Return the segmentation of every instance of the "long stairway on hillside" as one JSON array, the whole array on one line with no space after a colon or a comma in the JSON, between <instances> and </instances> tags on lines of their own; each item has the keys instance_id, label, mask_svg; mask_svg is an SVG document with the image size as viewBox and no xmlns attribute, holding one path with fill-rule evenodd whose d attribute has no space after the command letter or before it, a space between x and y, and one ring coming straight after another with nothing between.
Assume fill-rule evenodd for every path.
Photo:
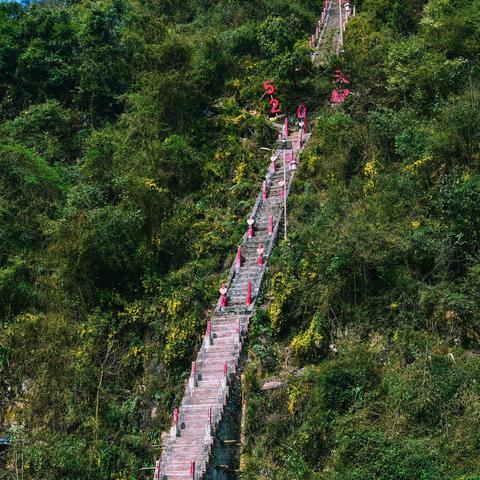
<instances>
[{"instance_id":1,"label":"long stairway on hillside","mask_svg":"<svg viewBox=\"0 0 480 480\"><path fill-rule=\"evenodd\" d=\"M193 364L187 388L180 407L174 413L173 425L163 451L161 461L157 466L159 479L201 479L206 471L211 453L214 435L228 398L230 382L237 371L244 339L259 293L267 262L282 221L284 198L288 193L296 166L299 152L309 136L304 134L301 143L298 131L283 140L272 156L272 161L265 180L265 184L257 199L242 245L232 266L228 282L224 287L226 292L221 296L213 318L208 322L207 331L196 360Z\"/></svg>"},{"instance_id":2,"label":"long stairway on hillside","mask_svg":"<svg viewBox=\"0 0 480 480\"><path fill-rule=\"evenodd\" d=\"M216 433L228 400L231 384L238 371L244 339L258 298L267 263L284 218L284 201L288 196L301 151L309 136L300 125L300 129L289 135L286 128L282 128L281 138L272 154L271 163L254 207L248 221L248 227L231 268L227 283L222 287L221 296L212 319L208 321L207 330L192 369L180 407L174 411L172 427L164 444L161 458L155 465L154 480L204 480L208 469ZM316 41L317 48L331 48L323 42L326 33L333 28L332 24L338 16L330 15L333 1L325 5L324 21L319 23L319 29Z\"/></svg>"},{"instance_id":3,"label":"long stairway on hillside","mask_svg":"<svg viewBox=\"0 0 480 480\"><path fill-rule=\"evenodd\" d=\"M319 36L317 47L312 57L312 61L316 66L325 64L336 54L338 54L342 46L342 36L340 33L340 20L344 31L347 22L350 10L348 6L348 12L345 11L345 6L349 2L346 0L330 0L325 10L325 20L322 26L323 27Z\"/></svg>"}]
</instances>

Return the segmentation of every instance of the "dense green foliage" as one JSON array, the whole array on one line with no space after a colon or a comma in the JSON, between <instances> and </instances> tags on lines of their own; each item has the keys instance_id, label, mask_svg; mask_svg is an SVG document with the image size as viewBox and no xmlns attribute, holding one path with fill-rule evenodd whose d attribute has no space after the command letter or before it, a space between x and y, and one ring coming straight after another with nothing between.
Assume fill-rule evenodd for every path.
<instances>
[{"instance_id":1,"label":"dense green foliage","mask_svg":"<svg viewBox=\"0 0 480 480\"><path fill-rule=\"evenodd\" d=\"M324 108L317 118L310 145L305 153L291 204L290 237L277 251L264 311L256 317L248 369L248 444L245 450L245 479L411 480L480 479L480 166L480 90L480 2L431 0L424 2L364 0L360 15L351 21L346 32L345 54L336 63L351 75L352 94L341 109ZM261 392L262 382L272 376L280 376L284 387L271 392Z\"/></svg>"},{"instance_id":2,"label":"dense green foliage","mask_svg":"<svg viewBox=\"0 0 480 480\"><path fill-rule=\"evenodd\" d=\"M104 1L56 2L24 8L15 3L0 3L0 433L13 433L13 447L1 459L0 478L16 478L22 463L25 479L132 479L159 454L160 433L169 425L171 409L179 403L189 365L221 282L225 263L243 232L258 180L269 160L258 148L272 143L275 133L266 120L266 102L259 103L263 80L272 79L279 89L279 99L293 111L297 95L314 94L315 82L305 40L319 10L319 1L160 1L110 0Z\"/></svg>"},{"instance_id":3,"label":"dense green foliage","mask_svg":"<svg viewBox=\"0 0 480 480\"><path fill-rule=\"evenodd\" d=\"M276 251L263 309L253 323L246 376L248 409L243 478L357 480L477 480L480 476L480 254L479 85L480 6L478 0L365 0L356 3L360 14L348 24L345 55L317 71L311 65L306 39L323 3L315 0L174 0L162 1L111 0L55 3L27 8L0 2L0 433L13 433L13 447L1 458L0 478L16 478L22 463L25 479L131 479L158 454L159 435L169 425L171 408L178 404L191 360L236 242L240 238L260 175L268 163L258 147L272 144L274 132L266 120L266 104L259 103L263 80L273 79L281 102L291 112L299 100L306 100L316 119L310 144L304 155L292 197L289 240ZM341 109L326 107L332 70L339 66L350 73L352 94ZM263 380L280 375L284 387L270 392L260 391Z\"/></svg>"}]
</instances>

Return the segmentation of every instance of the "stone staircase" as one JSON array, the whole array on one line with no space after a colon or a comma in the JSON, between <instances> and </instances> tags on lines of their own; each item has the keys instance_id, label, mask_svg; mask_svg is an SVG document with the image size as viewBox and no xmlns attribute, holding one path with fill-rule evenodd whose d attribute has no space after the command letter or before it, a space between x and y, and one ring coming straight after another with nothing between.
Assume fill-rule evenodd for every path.
<instances>
[{"instance_id":1,"label":"stone staircase","mask_svg":"<svg viewBox=\"0 0 480 480\"><path fill-rule=\"evenodd\" d=\"M339 24L340 20L339 7L339 0L329 0L326 12L325 21L323 27L322 32L319 36L317 47L312 57L312 61L316 66L328 63L331 57L338 51L339 43Z\"/></svg>"},{"instance_id":2,"label":"stone staircase","mask_svg":"<svg viewBox=\"0 0 480 480\"><path fill-rule=\"evenodd\" d=\"M282 221L284 204L282 190L287 197L295 171L292 167L292 162L284 161L284 155L292 153L298 162L298 155L309 135L303 134L303 142L299 142L299 131L283 139L294 147L287 152L283 147L284 142L280 142L281 146L274 151L275 161L272 161L265 178L267 185L267 198L260 192L250 218L254 220L252 227L254 236L250 236L247 229L241 247L241 267L235 258L226 286L227 305L223 305L220 298L213 317L208 324L206 333L191 372L183 399L180 406L174 413L173 424L163 450L161 460L156 462L155 479L170 480L203 479L209 463L215 433L228 399L231 381L238 371L240 358L248 326L259 294L267 263ZM263 265L258 265L260 243L263 250ZM247 300L249 285L251 285L251 298ZM278 185L282 180L286 181L285 186Z\"/></svg>"},{"instance_id":3,"label":"stone staircase","mask_svg":"<svg viewBox=\"0 0 480 480\"><path fill-rule=\"evenodd\" d=\"M260 191L250 217L254 222L245 233L240 247L241 257L240 266L237 257L233 262L225 288L225 296L221 296L212 319L208 323L206 332L192 369L180 407L174 411L172 427L164 444L161 459L156 462L154 480L204 480L212 454L214 439L228 400L233 379L238 374L241 355L247 330L258 298L270 255L284 218L284 199L288 197L300 153L310 135L296 130L292 135L283 135L272 155L272 161L265 178L267 189L266 197ZM324 22L319 22L320 29L316 51L311 58L316 64L323 59L324 51L334 48L331 42L338 24L338 0L330 0L326 5ZM263 262L259 262L260 245L263 249ZM296 162L287 161L292 154ZM273 124L281 130L281 125Z\"/></svg>"}]
</instances>

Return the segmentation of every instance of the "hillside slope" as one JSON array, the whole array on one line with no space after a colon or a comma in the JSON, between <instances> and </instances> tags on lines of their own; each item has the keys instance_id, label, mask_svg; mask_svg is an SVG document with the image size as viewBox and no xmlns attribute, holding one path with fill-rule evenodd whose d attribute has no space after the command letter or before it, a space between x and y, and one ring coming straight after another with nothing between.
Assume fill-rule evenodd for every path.
<instances>
[{"instance_id":1,"label":"hillside slope","mask_svg":"<svg viewBox=\"0 0 480 480\"><path fill-rule=\"evenodd\" d=\"M22 7L14 3L0 4L0 435L11 434L12 446L0 456L0 478L59 479L128 479L140 477L160 452L160 434L170 426L172 408L179 404L191 363L227 270L256 194L259 178L271 161L258 147L272 145L277 134L266 119L268 103L259 101L265 79L274 81L282 107L292 113L299 97L316 97L307 38L321 6L318 1L109 1L49 2L47 6Z\"/></svg>"},{"instance_id":2,"label":"hillside slope","mask_svg":"<svg viewBox=\"0 0 480 480\"><path fill-rule=\"evenodd\" d=\"M0 4L0 435L11 434L12 446L0 456L0 479L90 480L143 478L159 453L160 434L170 426L172 407L178 405L192 360L249 212L260 178L270 159L258 149L274 144L275 132L266 120L267 104L260 101L263 80L273 80L287 114L303 99L315 113L312 137L296 179L289 207L290 238L277 249L261 310L251 324L245 387L247 410L242 479L413 480L472 480L480 478L480 257L479 84L480 6L478 0L365 0L357 2L358 16L348 25L344 55L319 69L312 66L307 40L324 2L313 0L210 0L162 1L110 0L49 3L47 7ZM332 75L337 67L350 75L352 95L341 109L328 106ZM263 381L279 377L283 386L263 392Z\"/></svg>"},{"instance_id":3,"label":"hillside slope","mask_svg":"<svg viewBox=\"0 0 480 480\"><path fill-rule=\"evenodd\" d=\"M393 2L366 0L346 30L345 52L336 65L350 75L352 94L342 108L325 107L319 115L290 200L290 239L279 247L263 308L252 324L245 390L247 397L246 445L243 457L244 479L413 480L472 480L480 478L480 182L479 157L480 135L478 66L480 21L479 3L463 1ZM272 390L261 390L266 380L279 379L283 386Z\"/></svg>"}]
</instances>

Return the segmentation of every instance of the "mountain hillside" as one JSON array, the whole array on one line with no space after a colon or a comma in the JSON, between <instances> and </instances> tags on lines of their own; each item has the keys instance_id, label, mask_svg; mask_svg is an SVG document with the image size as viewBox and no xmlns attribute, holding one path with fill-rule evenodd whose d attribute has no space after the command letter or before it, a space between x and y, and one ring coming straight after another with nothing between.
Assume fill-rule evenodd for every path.
<instances>
[{"instance_id":1,"label":"mountain hillside","mask_svg":"<svg viewBox=\"0 0 480 480\"><path fill-rule=\"evenodd\" d=\"M349 22L345 36L345 53L332 63L349 74L351 94L342 108L323 107L320 111L291 196L289 240L277 249L263 308L251 326L249 360L246 370L247 411L244 479L413 480L475 480L480 478L480 205L479 29L480 25L479 3L459 1L393 2L363 1L358 15ZM279 389L261 390L272 378L283 384Z\"/></svg>"},{"instance_id":2,"label":"mountain hillside","mask_svg":"<svg viewBox=\"0 0 480 480\"><path fill-rule=\"evenodd\" d=\"M151 477L153 461L160 456L162 433L170 429L172 408L179 404L198 347L270 160L268 151L277 137L263 93L263 81L272 80L283 112L293 116L300 101L308 104L312 131L288 200L289 239L281 241L272 257L260 307L250 326L244 370L241 473L231 474L242 479L395 480L479 480L480 476L480 116L479 100L480 0L360 0L346 30L344 52L325 56L320 67L312 63L308 41L324 5L320 0L82 0L36 4L0 3L0 438L9 438L10 446L0 453L0 480L131 480ZM351 93L342 107L329 103L337 68L349 76ZM274 378L277 388L265 390L265 383Z\"/></svg>"}]
</instances>

